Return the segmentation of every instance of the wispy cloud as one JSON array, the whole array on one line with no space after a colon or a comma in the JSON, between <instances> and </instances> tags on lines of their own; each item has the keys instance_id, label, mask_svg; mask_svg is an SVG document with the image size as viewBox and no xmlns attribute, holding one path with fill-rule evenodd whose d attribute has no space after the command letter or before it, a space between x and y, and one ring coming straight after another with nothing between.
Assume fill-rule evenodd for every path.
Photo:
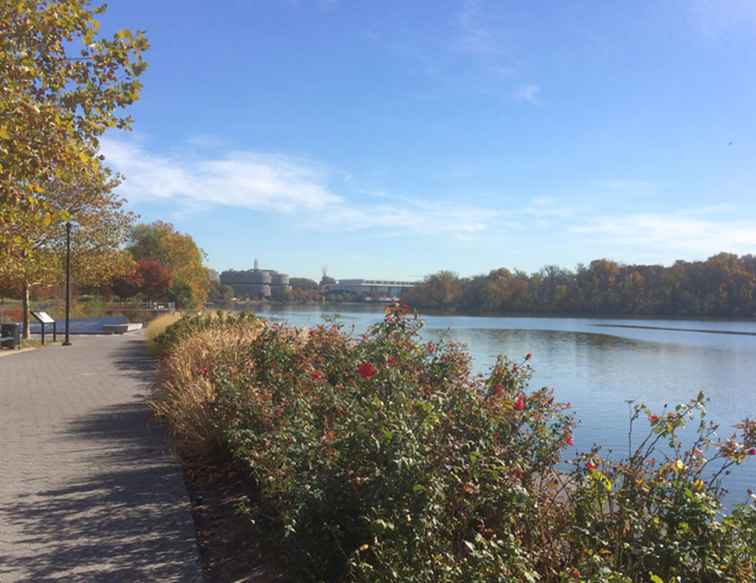
<instances>
[{"instance_id":1,"label":"wispy cloud","mask_svg":"<svg viewBox=\"0 0 756 583\"><path fill-rule=\"evenodd\" d=\"M752 0L684 0L683 6L690 11L695 24L705 35L717 36L738 28L747 27L756 32L756 3Z\"/></svg>"},{"instance_id":2,"label":"wispy cloud","mask_svg":"<svg viewBox=\"0 0 756 583\"><path fill-rule=\"evenodd\" d=\"M409 230L416 233L427 234L446 234L462 238L467 238L485 231L504 216L504 211L487 209L463 203L443 202L435 202L424 199L398 199L393 199L377 204L365 205L337 205L321 215L322 226L335 226L348 230L358 230L378 228L392 230Z\"/></svg>"},{"instance_id":3,"label":"wispy cloud","mask_svg":"<svg viewBox=\"0 0 756 583\"><path fill-rule=\"evenodd\" d=\"M198 202L255 209L288 212L298 209L319 209L341 202L341 198L328 189L325 170L308 161L277 155L269 155L245 151L231 151L215 158L192 159L166 156L149 152L137 143L106 138L102 140L101 148L109 163L128 178L124 188L131 200L177 199L182 202Z\"/></svg>"},{"instance_id":4,"label":"wispy cloud","mask_svg":"<svg viewBox=\"0 0 756 583\"><path fill-rule=\"evenodd\" d=\"M102 141L102 150L110 166L127 177L121 188L122 194L138 206L152 202L169 201L174 204L176 217L218 207L247 209L262 213L285 214L302 227L330 231L365 231L380 236L397 236L408 233L480 241L496 231L509 232L538 229L568 241L577 236L588 236L600 247L624 256L644 256L661 261L673 255L701 256L724 250L740 253L753 253L756 248L756 220L738 218L726 202L677 211L624 214L603 212L587 206L573 207L556 194L507 198L514 202L493 208L467 202L467 197L439 200L429 196L400 196L387 192L362 188L350 175L334 171L310 159L240 150L223 151L212 157L194 154L189 146L181 144L183 156L154 153L138 141L107 138ZM617 189L622 192L629 188L655 192L655 185L641 180L616 179L591 181L586 187L600 197Z\"/></svg>"},{"instance_id":5,"label":"wispy cloud","mask_svg":"<svg viewBox=\"0 0 756 583\"><path fill-rule=\"evenodd\" d=\"M727 218L702 218L700 213L694 210L686 213L648 213L619 216L599 216L590 218L579 224L574 225L569 229L576 233L590 234L615 244L630 246L634 249L654 249L660 254L668 251L685 252L703 255L724 250L739 253L752 253L756 248L756 221Z\"/></svg>"},{"instance_id":6,"label":"wispy cloud","mask_svg":"<svg viewBox=\"0 0 756 583\"><path fill-rule=\"evenodd\" d=\"M501 52L500 44L485 22L481 0L465 0L456 16L457 32L456 46L461 51L476 55L495 56L500 56Z\"/></svg>"},{"instance_id":7,"label":"wispy cloud","mask_svg":"<svg viewBox=\"0 0 756 583\"><path fill-rule=\"evenodd\" d=\"M306 159L244 151L230 151L214 157L170 156L153 153L137 142L112 139L103 139L102 150L108 163L127 178L121 189L123 195L135 204L170 200L176 202L178 216L194 211L220 206L250 209L256 211L297 215L305 223L318 228L338 228L344 230L395 230L426 234L444 234L460 237L469 237L486 230L502 212L464 203L436 202L422 198L395 197L382 192L356 199L335 192L329 183L334 174L315 162ZM353 182L350 176L339 174L344 182Z\"/></svg>"},{"instance_id":8,"label":"wispy cloud","mask_svg":"<svg viewBox=\"0 0 756 583\"><path fill-rule=\"evenodd\" d=\"M534 83L526 83L528 84L523 84L516 87L513 92L513 96L516 101L525 102L533 104L537 103L541 89L539 85Z\"/></svg>"},{"instance_id":9,"label":"wispy cloud","mask_svg":"<svg viewBox=\"0 0 756 583\"><path fill-rule=\"evenodd\" d=\"M456 51L474 60L491 75L504 79L513 79L521 74L515 62L512 34L501 14L502 5L493 3L489 4L482 0L465 0L455 16L455 36L453 46ZM541 88L537 83L523 82L511 89L511 95L518 102L537 103Z\"/></svg>"}]
</instances>

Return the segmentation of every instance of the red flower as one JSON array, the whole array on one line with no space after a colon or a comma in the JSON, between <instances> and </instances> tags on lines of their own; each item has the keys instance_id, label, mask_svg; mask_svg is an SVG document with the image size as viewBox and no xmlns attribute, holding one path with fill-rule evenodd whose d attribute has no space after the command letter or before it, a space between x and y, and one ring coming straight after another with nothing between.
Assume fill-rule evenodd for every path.
<instances>
[{"instance_id":1,"label":"red flower","mask_svg":"<svg viewBox=\"0 0 756 583\"><path fill-rule=\"evenodd\" d=\"M392 366L397 364L397 360L395 356L391 355L393 356L389 356L387 360L388 364Z\"/></svg>"},{"instance_id":2,"label":"red flower","mask_svg":"<svg viewBox=\"0 0 756 583\"><path fill-rule=\"evenodd\" d=\"M496 384L494 387L494 394L496 397L500 397L503 395L504 391L504 386L501 384Z\"/></svg>"},{"instance_id":3,"label":"red flower","mask_svg":"<svg viewBox=\"0 0 756 583\"><path fill-rule=\"evenodd\" d=\"M364 362L358 366L357 371L360 376L365 379L369 379L373 377L377 372L376 368L372 364L368 362Z\"/></svg>"},{"instance_id":4,"label":"red flower","mask_svg":"<svg viewBox=\"0 0 756 583\"><path fill-rule=\"evenodd\" d=\"M574 445L573 439L571 435L567 435L565 438L564 442L566 446L570 446L570 447Z\"/></svg>"},{"instance_id":5,"label":"red flower","mask_svg":"<svg viewBox=\"0 0 756 583\"><path fill-rule=\"evenodd\" d=\"M311 377L313 380L318 381L322 380L323 376L321 372L317 370L312 372Z\"/></svg>"},{"instance_id":6,"label":"red flower","mask_svg":"<svg viewBox=\"0 0 756 583\"><path fill-rule=\"evenodd\" d=\"M532 357L532 352L531 354L530 352L525 355L525 360L527 361L531 359Z\"/></svg>"},{"instance_id":7,"label":"red flower","mask_svg":"<svg viewBox=\"0 0 756 583\"><path fill-rule=\"evenodd\" d=\"M209 369L207 367L197 368L197 374L204 376L208 374L209 373Z\"/></svg>"},{"instance_id":8,"label":"red flower","mask_svg":"<svg viewBox=\"0 0 756 583\"><path fill-rule=\"evenodd\" d=\"M747 454L750 456L755 456L756 454L756 448L751 448L747 450Z\"/></svg>"},{"instance_id":9,"label":"red flower","mask_svg":"<svg viewBox=\"0 0 756 583\"><path fill-rule=\"evenodd\" d=\"M525 409L526 405L525 398L523 395L519 395L515 401L514 404L514 409L518 411L521 411Z\"/></svg>"},{"instance_id":10,"label":"red flower","mask_svg":"<svg viewBox=\"0 0 756 583\"><path fill-rule=\"evenodd\" d=\"M572 568L569 573L570 576L574 578L579 578L581 577L581 573L578 569L574 568Z\"/></svg>"},{"instance_id":11,"label":"red flower","mask_svg":"<svg viewBox=\"0 0 756 583\"><path fill-rule=\"evenodd\" d=\"M597 469L597 465L591 461L589 461L585 466L587 470L592 471Z\"/></svg>"},{"instance_id":12,"label":"red flower","mask_svg":"<svg viewBox=\"0 0 756 583\"><path fill-rule=\"evenodd\" d=\"M659 421L659 417L656 415L650 415L649 418L649 420L651 424L655 424Z\"/></svg>"}]
</instances>

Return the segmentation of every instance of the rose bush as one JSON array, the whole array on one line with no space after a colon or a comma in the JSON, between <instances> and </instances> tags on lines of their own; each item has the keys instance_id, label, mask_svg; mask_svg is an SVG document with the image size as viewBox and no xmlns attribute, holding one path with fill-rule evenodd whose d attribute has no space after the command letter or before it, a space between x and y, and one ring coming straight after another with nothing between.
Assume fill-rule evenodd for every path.
<instances>
[{"instance_id":1,"label":"rose bush","mask_svg":"<svg viewBox=\"0 0 756 583\"><path fill-rule=\"evenodd\" d=\"M355 340L334 323L302 331L247 318L192 319L166 331L161 382L155 393L155 410L167 419L186 455L198 449L227 457L254 487L246 511L261 535L284 553L288 570L294 581L409 582L421 583L517 581L573 582L700 581L750 581L754 571L754 507L744 505L725 518L720 513L721 475L745 459L756 444L753 422L744 422L739 437L716 445L712 425L701 426L701 439L686 451L676 435L692 412L704 412L702 397L651 425L650 433L626 460L610 461L597 449L577 457L571 473L555 469L572 440L573 420L548 388L529 390L530 354L517 362L501 357L486 376L473 376L468 354L454 343L422 343L419 336L421 321L402 306L390 306L383 322ZM645 423L652 413L638 406L632 420ZM649 462L662 446L669 459L655 466ZM717 453L704 463L704 452L717 445ZM187 431L201 437L186 440ZM176 413L188 407L193 415Z\"/></svg>"}]
</instances>

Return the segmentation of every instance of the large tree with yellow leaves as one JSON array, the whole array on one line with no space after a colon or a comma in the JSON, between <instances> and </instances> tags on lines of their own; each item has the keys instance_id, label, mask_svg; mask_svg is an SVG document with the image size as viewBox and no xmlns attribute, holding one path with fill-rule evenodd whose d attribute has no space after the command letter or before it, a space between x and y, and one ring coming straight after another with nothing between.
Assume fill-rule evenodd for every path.
<instances>
[{"instance_id":1,"label":"large tree with yellow leaves","mask_svg":"<svg viewBox=\"0 0 756 583\"><path fill-rule=\"evenodd\" d=\"M144 33L121 30L111 38L100 38L97 16L105 10L105 6L93 6L89 0L0 0L0 203L0 276L15 282L26 299L31 285L51 282L60 265L60 244L65 222L72 220L80 225L77 239L79 266L118 265L101 257L125 257L116 250L125 233L120 223L130 224L131 216L121 210L122 201L113 194L114 181L105 168L98 152L98 138L109 128L128 129L132 120L122 110L138 99L142 87L138 79L146 66L141 54L149 47ZM85 254L97 252L101 259L96 262L82 261ZM111 269L105 269L102 276L109 276ZM94 269L86 276L96 278Z\"/></svg>"}]
</instances>

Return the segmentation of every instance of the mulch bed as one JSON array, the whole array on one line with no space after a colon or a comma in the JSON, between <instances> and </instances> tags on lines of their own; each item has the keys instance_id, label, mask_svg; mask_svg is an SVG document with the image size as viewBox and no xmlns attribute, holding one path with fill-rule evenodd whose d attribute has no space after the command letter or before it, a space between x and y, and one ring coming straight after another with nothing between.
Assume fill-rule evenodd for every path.
<instances>
[{"instance_id":1,"label":"mulch bed","mask_svg":"<svg viewBox=\"0 0 756 583\"><path fill-rule=\"evenodd\" d=\"M206 581L214 583L285 583L286 579L270 557L270 551L263 551L254 528L247 517L238 510L248 499L249 489L230 466L184 465L184 476L191 503L203 571Z\"/></svg>"}]
</instances>

